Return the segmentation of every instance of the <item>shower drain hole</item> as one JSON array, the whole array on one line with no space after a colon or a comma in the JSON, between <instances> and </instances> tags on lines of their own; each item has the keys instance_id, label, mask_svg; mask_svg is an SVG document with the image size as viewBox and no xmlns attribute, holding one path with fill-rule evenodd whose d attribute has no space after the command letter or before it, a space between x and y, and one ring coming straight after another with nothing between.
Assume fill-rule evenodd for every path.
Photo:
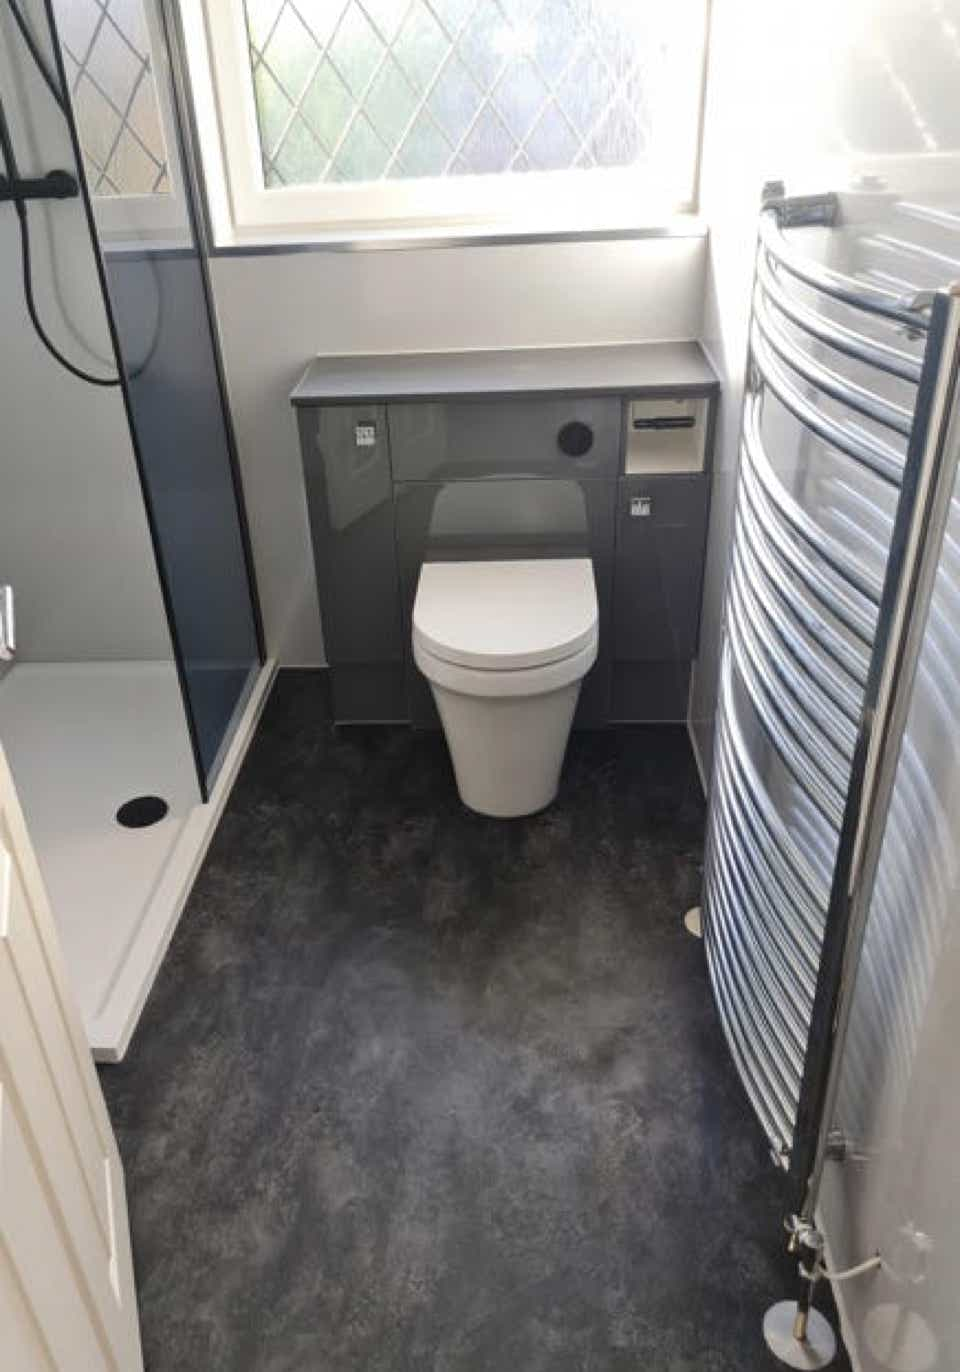
<instances>
[{"instance_id":1,"label":"shower drain hole","mask_svg":"<svg viewBox=\"0 0 960 1372\"><path fill-rule=\"evenodd\" d=\"M120 825L129 828L142 828L155 824L165 817L169 809L168 803L160 797L149 795L143 795L132 798L120 806L116 813L116 818Z\"/></svg>"}]
</instances>

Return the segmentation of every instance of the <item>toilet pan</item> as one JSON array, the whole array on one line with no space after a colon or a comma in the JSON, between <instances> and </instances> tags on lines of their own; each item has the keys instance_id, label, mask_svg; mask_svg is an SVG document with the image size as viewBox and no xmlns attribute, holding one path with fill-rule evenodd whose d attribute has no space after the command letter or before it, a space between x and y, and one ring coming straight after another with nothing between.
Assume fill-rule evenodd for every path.
<instances>
[{"instance_id":1,"label":"toilet pan","mask_svg":"<svg viewBox=\"0 0 960 1372\"><path fill-rule=\"evenodd\" d=\"M413 614L414 661L430 683L447 740L461 797L470 809L497 817L521 816L542 809L554 799L582 679L596 660L598 639L596 589L589 559L549 559L532 561L423 564Z\"/></svg>"}]
</instances>

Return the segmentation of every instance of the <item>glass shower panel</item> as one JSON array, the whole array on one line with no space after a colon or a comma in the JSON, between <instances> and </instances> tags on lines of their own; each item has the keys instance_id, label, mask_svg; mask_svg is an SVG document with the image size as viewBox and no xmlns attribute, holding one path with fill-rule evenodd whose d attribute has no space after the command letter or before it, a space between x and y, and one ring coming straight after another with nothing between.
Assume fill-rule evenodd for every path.
<instances>
[{"instance_id":1,"label":"glass shower panel","mask_svg":"<svg viewBox=\"0 0 960 1372\"><path fill-rule=\"evenodd\" d=\"M262 660L233 448L202 257L158 0L55 0L58 28L127 383L134 431L168 600L201 778L209 787Z\"/></svg>"},{"instance_id":2,"label":"glass shower panel","mask_svg":"<svg viewBox=\"0 0 960 1372\"><path fill-rule=\"evenodd\" d=\"M0 583L13 587L18 652L0 680L0 743L13 774L91 1044L107 1056L121 1051L160 945L170 932L169 875L189 838L199 799L198 779L148 519L122 397L116 385L92 385L65 370L42 344L26 308L24 243L17 231L17 211L9 202L0 206ZM72 365L108 382L116 373L94 249L82 202L73 198L51 202L30 201L25 211L30 283L40 326ZM52 169L76 172L68 126L6 3L0 5L0 93L15 159L23 177L38 177ZM44 8L34 0L21 8L45 65L53 68ZM131 806L141 825L128 825Z\"/></svg>"}]
</instances>

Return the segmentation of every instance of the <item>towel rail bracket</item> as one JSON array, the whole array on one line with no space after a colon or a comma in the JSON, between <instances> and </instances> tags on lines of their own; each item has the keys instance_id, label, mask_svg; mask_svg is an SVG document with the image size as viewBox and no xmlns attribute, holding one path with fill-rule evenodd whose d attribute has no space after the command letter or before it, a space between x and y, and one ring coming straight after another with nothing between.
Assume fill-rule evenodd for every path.
<instances>
[{"instance_id":1,"label":"towel rail bracket","mask_svg":"<svg viewBox=\"0 0 960 1372\"><path fill-rule=\"evenodd\" d=\"M769 181L764 184L761 200L763 209L774 209L782 228L811 227L835 227L839 222L840 204L838 195L833 192L787 197L783 181Z\"/></svg>"}]
</instances>

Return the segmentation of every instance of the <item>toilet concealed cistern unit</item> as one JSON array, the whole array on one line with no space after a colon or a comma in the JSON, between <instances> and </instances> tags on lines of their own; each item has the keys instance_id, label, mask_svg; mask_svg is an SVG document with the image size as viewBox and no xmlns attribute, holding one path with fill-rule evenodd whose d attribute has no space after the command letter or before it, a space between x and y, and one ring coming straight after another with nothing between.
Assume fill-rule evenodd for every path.
<instances>
[{"instance_id":1,"label":"toilet concealed cistern unit","mask_svg":"<svg viewBox=\"0 0 960 1372\"><path fill-rule=\"evenodd\" d=\"M427 562L422 566L413 612L413 653L417 666L430 683L450 751L461 799L473 810L496 817L522 816L544 808L554 799L582 679L596 660L598 644L598 608L592 562L587 558L469 562Z\"/></svg>"}]
</instances>

